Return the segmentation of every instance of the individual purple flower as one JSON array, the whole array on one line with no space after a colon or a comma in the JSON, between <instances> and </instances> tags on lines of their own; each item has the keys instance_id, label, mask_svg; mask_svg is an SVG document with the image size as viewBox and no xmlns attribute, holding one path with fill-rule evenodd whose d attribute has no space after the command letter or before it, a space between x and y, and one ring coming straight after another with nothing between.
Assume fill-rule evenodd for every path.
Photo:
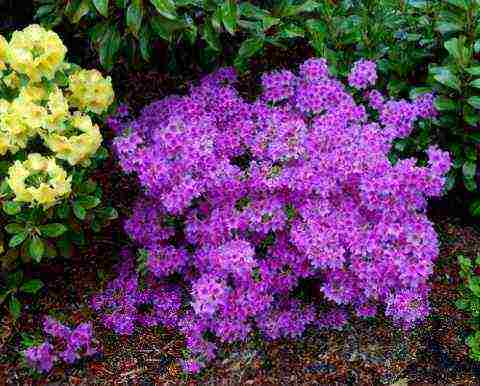
<instances>
[{"instance_id":1,"label":"individual purple flower","mask_svg":"<svg viewBox=\"0 0 480 386\"><path fill-rule=\"evenodd\" d=\"M28 364L33 368L41 372L49 372L52 368L56 359L54 352L53 346L48 342L44 342L38 346L31 347L23 352Z\"/></svg>"},{"instance_id":2,"label":"individual purple flower","mask_svg":"<svg viewBox=\"0 0 480 386\"><path fill-rule=\"evenodd\" d=\"M376 80L377 80L376 63L369 60L361 59L355 63L348 77L348 82L350 86L355 88L359 90L365 89L370 86L375 84Z\"/></svg>"},{"instance_id":3,"label":"individual purple flower","mask_svg":"<svg viewBox=\"0 0 480 386\"><path fill-rule=\"evenodd\" d=\"M282 100L290 98L294 95L295 85L297 79L295 75L291 72L286 70L275 72L269 74L265 74L262 76L263 96L267 101L278 102Z\"/></svg>"},{"instance_id":4,"label":"individual purple flower","mask_svg":"<svg viewBox=\"0 0 480 386\"><path fill-rule=\"evenodd\" d=\"M302 64L299 69L299 75L306 80L310 82L315 82L330 77L327 60L323 58L313 58L309 59Z\"/></svg>"}]
</instances>

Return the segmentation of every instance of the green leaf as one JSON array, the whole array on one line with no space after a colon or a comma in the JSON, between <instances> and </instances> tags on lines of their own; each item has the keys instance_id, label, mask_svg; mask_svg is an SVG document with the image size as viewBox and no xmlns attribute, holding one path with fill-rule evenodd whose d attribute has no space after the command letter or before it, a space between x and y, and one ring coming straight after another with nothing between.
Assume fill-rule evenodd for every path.
<instances>
[{"instance_id":1,"label":"green leaf","mask_svg":"<svg viewBox=\"0 0 480 386\"><path fill-rule=\"evenodd\" d=\"M282 27L279 33L279 36L283 38L291 38L304 37L305 33L305 31L303 28L292 23L292 24L282 26Z\"/></svg>"},{"instance_id":2,"label":"green leaf","mask_svg":"<svg viewBox=\"0 0 480 386\"><path fill-rule=\"evenodd\" d=\"M13 215L18 214L21 210L22 204L18 202L14 201L5 201L3 204L3 209L5 213L9 215Z\"/></svg>"},{"instance_id":3,"label":"green leaf","mask_svg":"<svg viewBox=\"0 0 480 386\"><path fill-rule=\"evenodd\" d=\"M150 1L157 11L163 16L169 19L175 19L177 16L175 6L175 4L173 0L150 0Z\"/></svg>"},{"instance_id":4,"label":"green leaf","mask_svg":"<svg viewBox=\"0 0 480 386\"><path fill-rule=\"evenodd\" d=\"M232 0L226 0L223 4L221 8L222 16L222 21L225 28L231 35L234 35L237 25L237 8L236 1Z\"/></svg>"},{"instance_id":5,"label":"green leaf","mask_svg":"<svg viewBox=\"0 0 480 386\"><path fill-rule=\"evenodd\" d=\"M321 6L322 5L318 2L313 0L308 0L298 5L293 5L289 4L286 6L280 11L282 16L286 17L287 16L293 16L306 12L311 12L315 10Z\"/></svg>"},{"instance_id":6,"label":"green leaf","mask_svg":"<svg viewBox=\"0 0 480 386\"><path fill-rule=\"evenodd\" d=\"M468 10L468 3L465 1L467 0L444 0L445 2L457 7L461 8L464 10Z\"/></svg>"},{"instance_id":7,"label":"green leaf","mask_svg":"<svg viewBox=\"0 0 480 386\"><path fill-rule=\"evenodd\" d=\"M150 38L151 34L148 25L144 25L141 30L139 40L140 52L143 59L148 62L150 59Z\"/></svg>"},{"instance_id":8,"label":"green leaf","mask_svg":"<svg viewBox=\"0 0 480 386\"><path fill-rule=\"evenodd\" d=\"M16 223L9 223L11 224L7 224L4 228L7 233L11 234L15 234L23 232L25 229L25 228L22 224Z\"/></svg>"},{"instance_id":9,"label":"green leaf","mask_svg":"<svg viewBox=\"0 0 480 386\"><path fill-rule=\"evenodd\" d=\"M470 82L470 86L477 88L480 88L480 79L476 79Z\"/></svg>"},{"instance_id":10,"label":"green leaf","mask_svg":"<svg viewBox=\"0 0 480 386\"><path fill-rule=\"evenodd\" d=\"M472 179L475 177L476 169L476 162L472 161L468 161L464 163L462 168L463 176L468 179Z\"/></svg>"},{"instance_id":11,"label":"green leaf","mask_svg":"<svg viewBox=\"0 0 480 386\"><path fill-rule=\"evenodd\" d=\"M439 22L441 23L437 23L435 29L442 34L444 34L461 31L463 28L463 26L457 23L451 22Z\"/></svg>"},{"instance_id":12,"label":"green leaf","mask_svg":"<svg viewBox=\"0 0 480 386\"><path fill-rule=\"evenodd\" d=\"M21 291L34 294L38 292L44 285L42 281L38 279L32 279L27 282L23 284L20 288Z\"/></svg>"},{"instance_id":13,"label":"green leaf","mask_svg":"<svg viewBox=\"0 0 480 386\"><path fill-rule=\"evenodd\" d=\"M446 97L441 96L436 98L435 99L434 103L437 110L442 111L453 111L457 109L457 105L456 102Z\"/></svg>"},{"instance_id":14,"label":"green leaf","mask_svg":"<svg viewBox=\"0 0 480 386\"><path fill-rule=\"evenodd\" d=\"M112 69L117 53L120 48L122 39L118 30L115 25L110 25L104 37L100 42L99 53L101 65L108 71Z\"/></svg>"},{"instance_id":15,"label":"green leaf","mask_svg":"<svg viewBox=\"0 0 480 386\"><path fill-rule=\"evenodd\" d=\"M102 16L107 17L108 17L108 5L109 1L107 0L92 0L93 3L95 7Z\"/></svg>"},{"instance_id":16,"label":"green leaf","mask_svg":"<svg viewBox=\"0 0 480 386\"><path fill-rule=\"evenodd\" d=\"M244 59L250 58L263 48L264 42L264 40L260 38L249 38L244 41L241 45L238 52L238 57Z\"/></svg>"},{"instance_id":17,"label":"green leaf","mask_svg":"<svg viewBox=\"0 0 480 386\"><path fill-rule=\"evenodd\" d=\"M143 18L144 11L143 6L141 0L133 0L129 6L126 13L126 23L128 28L137 38L140 31Z\"/></svg>"},{"instance_id":18,"label":"green leaf","mask_svg":"<svg viewBox=\"0 0 480 386\"><path fill-rule=\"evenodd\" d=\"M84 207L77 201L76 200L73 204L73 211L76 217L81 220L84 220L86 216L86 211Z\"/></svg>"},{"instance_id":19,"label":"green leaf","mask_svg":"<svg viewBox=\"0 0 480 386\"><path fill-rule=\"evenodd\" d=\"M476 199L472 201L469 207L469 210L472 216L477 217L479 217L480 215L480 199L478 198L476 198Z\"/></svg>"},{"instance_id":20,"label":"green leaf","mask_svg":"<svg viewBox=\"0 0 480 386\"><path fill-rule=\"evenodd\" d=\"M214 29L211 23L205 23L202 35L204 39L212 49L216 51L220 51L221 47L219 38L218 34Z\"/></svg>"},{"instance_id":21,"label":"green leaf","mask_svg":"<svg viewBox=\"0 0 480 386\"><path fill-rule=\"evenodd\" d=\"M81 206L87 210L94 208L100 204L101 202L100 198L93 196L82 196L77 199L77 201Z\"/></svg>"},{"instance_id":22,"label":"green leaf","mask_svg":"<svg viewBox=\"0 0 480 386\"><path fill-rule=\"evenodd\" d=\"M480 76L480 66L474 66L466 69L467 70L465 71L471 75L476 76Z\"/></svg>"},{"instance_id":23,"label":"green leaf","mask_svg":"<svg viewBox=\"0 0 480 386\"><path fill-rule=\"evenodd\" d=\"M28 249L29 254L37 263L40 262L44 254L45 248L44 244L41 238L37 237L33 237L30 241Z\"/></svg>"},{"instance_id":24,"label":"green leaf","mask_svg":"<svg viewBox=\"0 0 480 386\"><path fill-rule=\"evenodd\" d=\"M65 202L57 206L56 210L57 216L61 219L67 219L69 216L70 212L70 208L67 202Z\"/></svg>"},{"instance_id":25,"label":"green leaf","mask_svg":"<svg viewBox=\"0 0 480 386\"><path fill-rule=\"evenodd\" d=\"M21 313L21 304L15 296L13 296L10 298L9 307L9 311L12 316L14 319L18 319Z\"/></svg>"},{"instance_id":26,"label":"green leaf","mask_svg":"<svg viewBox=\"0 0 480 386\"><path fill-rule=\"evenodd\" d=\"M443 69L438 73L434 75L434 79L445 86L456 90L460 92L461 90L460 84L460 80L448 69Z\"/></svg>"},{"instance_id":27,"label":"green leaf","mask_svg":"<svg viewBox=\"0 0 480 386\"><path fill-rule=\"evenodd\" d=\"M9 243L9 247L13 248L23 243L27 237L27 232L23 232L15 234L12 238L11 238Z\"/></svg>"},{"instance_id":28,"label":"green leaf","mask_svg":"<svg viewBox=\"0 0 480 386\"><path fill-rule=\"evenodd\" d=\"M39 226L39 229L42 235L47 237L51 237L53 238L58 237L65 233L67 231L67 227L64 225L60 223L50 223L52 224L48 224Z\"/></svg>"},{"instance_id":29,"label":"green leaf","mask_svg":"<svg viewBox=\"0 0 480 386\"><path fill-rule=\"evenodd\" d=\"M7 283L8 289L15 289L18 287L19 287L23 280L23 272L20 270L17 271L8 275L7 279Z\"/></svg>"},{"instance_id":30,"label":"green leaf","mask_svg":"<svg viewBox=\"0 0 480 386\"><path fill-rule=\"evenodd\" d=\"M462 54L461 55L462 47L458 38L452 38L444 43L444 47L446 48L450 55L452 55L458 62L461 58Z\"/></svg>"},{"instance_id":31,"label":"green leaf","mask_svg":"<svg viewBox=\"0 0 480 386\"><path fill-rule=\"evenodd\" d=\"M115 4L118 8L123 9L127 6L128 0L115 0Z\"/></svg>"},{"instance_id":32,"label":"green leaf","mask_svg":"<svg viewBox=\"0 0 480 386\"><path fill-rule=\"evenodd\" d=\"M473 97L468 98L467 102L473 107L476 109L480 109L480 96L471 96Z\"/></svg>"}]
</instances>

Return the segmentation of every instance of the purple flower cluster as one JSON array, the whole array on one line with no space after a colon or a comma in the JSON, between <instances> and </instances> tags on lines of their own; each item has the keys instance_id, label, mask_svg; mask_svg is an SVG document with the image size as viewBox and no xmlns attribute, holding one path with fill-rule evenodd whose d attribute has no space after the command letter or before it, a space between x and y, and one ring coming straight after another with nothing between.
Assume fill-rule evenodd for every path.
<instances>
[{"instance_id":1,"label":"purple flower cluster","mask_svg":"<svg viewBox=\"0 0 480 386\"><path fill-rule=\"evenodd\" d=\"M355 63L353 68L348 77L348 82L350 86L360 90L365 89L372 85L374 85L377 79L376 65L375 62L367 60L360 60Z\"/></svg>"},{"instance_id":2,"label":"purple flower cluster","mask_svg":"<svg viewBox=\"0 0 480 386\"><path fill-rule=\"evenodd\" d=\"M117 268L118 277L109 283L107 288L101 293L94 296L91 301L92 309L103 314L103 322L106 327L112 329L119 334L126 335L132 334L137 325L148 327L159 325L168 326L176 326L181 302L180 292L168 285L163 285L150 277L147 277L145 283L140 283L139 276L135 270L133 256L127 251L122 251L123 260Z\"/></svg>"},{"instance_id":3,"label":"purple flower cluster","mask_svg":"<svg viewBox=\"0 0 480 386\"><path fill-rule=\"evenodd\" d=\"M184 365L188 371L198 371L201 364L215 356L216 342L205 336L216 336L220 342L243 341L255 327L269 338L300 335L307 325L340 328L347 320L346 308L352 307L361 318L375 316L378 305L386 305L388 316L410 328L428 312L428 279L438 252L438 238L426 214L427 197L441 195L450 162L449 154L433 147L427 152L430 160L428 167L419 167L414 159L401 160L394 165L387 160L392 141L411 132L417 119L435 115L431 96L423 96L413 101L393 101L372 90L367 98L379 114L378 123L348 92L344 84L330 75L325 59L310 59L302 65L298 75L284 70L262 77L264 93L255 103L244 100L233 86L235 78L231 69L225 69L204 79L184 97L175 96L153 103L128 125L128 133L115 139L115 149L124 171L136 173L144 192L124 226L132 238L148 252L147 268L157 280L150 279L148 288L140 291L132 265L107 290L108 296L102 295L95 300L95 309L107 309L105 322L119 332L131 332L135 321L145 325L136 310L145 302L153 306L149 316L162 323L165 316L185 334L191 357ZM320 292L333 307L325 313L293 296L301 279L318 280ZM361 61L355 65L349 80L353 86L363 88L374 83L376 76L374 63ZM157 288L166 291L163 283L172 275L183 280L177 284L188 292L190 307L176 317L170 315L180 310L180 292L173 288L156 298ZM160 303L167 311L157 312Z\"/></svg>"},{"instance_id":4,"label":"purple flower cluster","mask_svg":"<svg viewBox=\"0 0 480 386\"><path fill-rule=\"evenodd\" d=\"M27 362L30 366L38 371L45 372L50 371L56 361L62 360L69 364L73 364L83 356L90 356L96 353L97 349L94 345L94 337L92 323L83 323L72 329L64 325L55 319L47 316L44 320L43 327L44 333L48 335L49 339L37 346L31 347L23 352Z\"/></svg>"}]
</instances>

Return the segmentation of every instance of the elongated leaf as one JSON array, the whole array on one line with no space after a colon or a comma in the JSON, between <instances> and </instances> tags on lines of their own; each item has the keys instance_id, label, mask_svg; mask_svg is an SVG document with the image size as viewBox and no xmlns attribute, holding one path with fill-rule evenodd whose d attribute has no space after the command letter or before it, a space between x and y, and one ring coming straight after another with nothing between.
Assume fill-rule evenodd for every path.
<instances>
[{"instance_id":1,"label":"elongated leaf","mask_svg":"<svg viewBox=\"0 0 480 386\"><path fill-rule=\"evenodd\" d=\"M480 199L478 198L474 200L473 200L469 208L470 212L473 216L478 217L480 216Z\"/></svg>"},{"instance_id":2,"label":"elongated leaf","mask_svg":"<svg viewBox=\"0 0 480 386\"><path fill-rule=\"evenodd\" d=\"M121 45L121 37L119 31L115 25L110 25L103 39L101 40L99 50L100 61L103 67L109 72L112 68L118 51Z\"/></svg>"},{"instance_id":3,"label":"elongated leaf","mask_svg":"<svg viewBox=\"0 0 480 386\"><path fill-rule=\"evenodd\" d=\"M436 109L440 111L453 111L457 109L457 105L456 102L446 97L437 97L434 102L435 104Z\"/></svg>"},{"instance_id":4,"label":"elongated leaf","mask_svg":"<svg viewBox=\"0 0 480 386\"><path fill-rule=\"evenodd\" d=\"M129 6L127 10L126 17L126 22L127 26L132 33L138 38L138 35L141 28L143 17L144 12L143 5L141 0L133 0Z\"/></svg>"},{"instance_id":5,"label":"elongated leaf","mask_svg":"<svg viewBox=\"0 0 480 386\"><path fill-rule=\"evenodd\" d=\"M26 232L22 232L17 234L15 234L10 240L9 245L12 249L13 248L19 245L24 242L27 237L27 233Z\"/></svg>"},{"instance_id":6,"label":"elongated leaf","mask_svg":"<svg viewBox=\"0 0 480 386\"><path fill-rule=\"evenodd\" d=\"M34 294L38 292L44 285L42 281L38 279L32 279L27 282L23 284L20 288L21 291Z\"/></svg>"},{"instance_id":7,"label":"elongated leaf","mask_svg":"<svg viewBox=\"0 0 480 386\"><path fill-rule=\"evenodd\" d=\"M470 86L477 88L480 88L480 79L477 79L473 80L471 83L470 81Z\"/></svg>"},{"instance_id":8,"label":"elongated leaf","mask_svg":"<svg viewBox=\"0 0 480 386\"><path fill-rule=\"evenodd\" d=\"M81 220L84 220L86 216L86 211L84 207L77 201L76 200L73 204L73 211L76 217Z\"/></svg>"},{"instance_id":9,"label":"elongated leaf","mask_svg":"<svg viewBox=\"0 0 480 386\"><path fill-rule=\"evenodd\" d=\"M107 17L108 17L108 6L109 1L107 0L92 0L93 3L95 7L102 16Z\"/></svg>"},{"instance_id":10,"label":"elongated leaf","mask_svg":"<svg viewBox=\"0 0 480 386\"><path fill-rule=\"evenodd\" d=\"M226 30L232 35L234 36L237 25L237 6L235 0L226 0L223 4L221 9L222 13L222 20Z\"/></svg>"},{"instance_id":11,"label":"elongated leaf","mask_svg":"<svg viewBox=\"0 0 480 386\"><path fill-rule=\"evenodd\" d=\"M5 201L3 204L3 209L5 213L9 215L13 215L18 214L21 210L21 206L22 206L19 202L13 201Z\"/></svg>"},{"instance_id":12,"label":"elongated leaf","mask_svg":"<svg viewBox=\"0 0 480 386\"><path fill-rule=\"evenodd\" d=\"M5 226L5 231L10 234L15 234L23 232L25 229L25 228L22 224L14 223L10 223Z\"/></svg>"},{"instance_id":13,"label":"elongated leaf","mask_svg":"<svg viewBox=\"0 0 480 386\"><path fill-rule=\"evenodd\" d=\"M30 241L28 249L29 254L36 262L40 262L44 254L45 248L45 247L43 242L41 238L35 237L30 240Z\"/></svg>"},{"instance_id":14,"label":"elongated leaf","mask_svg":"<svg viewBox=\"0 0 480 386\"><path fill-rule=\"evenodd\" d=\"M67 227L64 225L60 223L50 223L52 224L48 224L40 226L39 225L39 229L42 235L48 237L58 237L65 233L67 231Z\"/></svg>"},{"instance_id":15,"label":"elongated leaf","mask_svg":"<svg viewBox=\"0 0 480 386\"><path fill-rule=\"evenodd\" d=\"M155 8L161 15L165 17L173 20L177 17L175 5L174 1L170 0L150 0L150 1Z\"/></svg>"},{"instance_id":16,"label":"elongated leaf","mask_svg":"<svg viewBox=\"0 0 480 386\"><path fill-rule=\"evenodd\" d=\"M240 47L238 53L238 57L244 59L252 57L254 55L263 48L264 42L264 40L260 38L251 38L245 40Z\"/></svg>"},{"instance_id":17,"label":"elongated leaf","mask_svg":"<svg viewBox=\"0 0 480 386\"><path fill-rule=\"evenodd\" d=\"M462 25L457 23L451 22L439 22L441 23L437 23L435 29L442 34L446 34L448 33L461 31L463 27Z\"/></svg>"},{"instance_id":18,"label":"elongated leaf","mask_svg":"<svg viewBox=\"0 0 480 386\"><path fill-rule=\"evenodd\" d=\"M446 48L449 53L449 54L453 56L457 61L461 59L461 55L462 49L461 44L458 38L452 38L444 43L444 47Z\"/></svg>"},{"instance_id":19,"label":"elongated leaf","mask_svg":"<svg viewBox=\"0 0 480 386\"><path fill-rule=\"evenodd\" d=\"M464 10L468 10L468 4L466 0L444 0L445 2L457 7L458 7Z\"/></svg>"},{"instance_id":20,"label":"elongated leaf","mask_svg":"<svg viewBox=\"0 0 480 386\"><path fill-rule=\"evenodd\" d=\"M444 70L439 73L435 75L434 74L434 79L445 86L456 90L460 92L461 90L460 84L460 80L449 70Z\"/></svg>"},{"instance_id":21,"label":"elongated leaf","mask_svg":"<svg viewBox=\"0 0 480 386\"><path fill-rule=\"evenodd\" d=\"M480 96L475 96L468 98L467 102L473 107L480 110Z\"/></svg>"},{"instance_id":22,"label":"elongated leaf","mask_svg":"<svg viewBox=\"0 0 480 386\"><path fill-rule=\"evenodd\" d=\"M220 40L218 34L210 23L206 23L204 26L202 35L204 40L207 42L210 47L216 51L220 51L221 49Z\"/></svg>"},{"instance_id":23,"label":"elongated leaf","mask_svg":"<svg viewBox=\"0 0 480 386\"><path fill-rule=\"evenodd\" d=\"M476 76L480 76L480 66L474 66L466 69L466 73L467 72L471 75Z\"/></svg>"},{"instance_id":24,"label":"elongated leaf","mask_svg":"<svg viewBox=\"0 0 480 386\"><path fill-rule=\"evenodd\" d=\"M9 311L12 316L14 319L18 319L21 313L21 304L15 296L11 296L9 304Z\"/></svg>"}]
</instances>

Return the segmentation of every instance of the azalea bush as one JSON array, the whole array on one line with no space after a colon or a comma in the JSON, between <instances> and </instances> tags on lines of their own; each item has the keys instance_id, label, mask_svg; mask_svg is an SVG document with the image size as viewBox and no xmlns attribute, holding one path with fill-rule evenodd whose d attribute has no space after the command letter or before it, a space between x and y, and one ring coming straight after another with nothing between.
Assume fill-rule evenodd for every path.
<instances>
[{"instance_id":1,"label":"azalea bush","mask_svg":"<svg viewBox=\"0 0 480 386\"><path fill-rule=\"evenodd\" d=\"M101 147L102 137L98 123L102 115L106 113L114 98L110 78L104 78L97 70L85 70L65 61L67 50L58 35L37 25L31 25L23 30L14 32L9 41L0 35L0 198L2 207L0 239L1 271L10 271L21 268L21 263L40 263L43 259L71 255L72 243L83 244L85 224L97 231L110 220L116 217L114 209L101 206L101 190L89 175L106 155L106 149ZM16 271L7 282L13 283L0 291L0 304L8 298L10 311L17 318L21 309L15 291L22 283L14 278L22 276L20 271ZM37 291L42 284L35 282L33 287Z\"/></svg>"},{"instance_id":2,"label":"azalea bush","mask_svg":"<svg viewBox=\"0 0 480 386\"><path fill-rule=\"evenodd\" d=\"M147 106L137 119L129 119L126 109L110 121L112 128L121 134L114 144L121 166L126 172L136 174L143 191L124 229L141 248L135 269L132 255L125 255L117 279L93 299L93 307L102 314L105 325L122 334L131 334L137 324L177 326L186 336L190 356L184 363L186 371L197 372L205 362L213 358L219 342L232 342L245 339L256 329L267 338L298 337L309 324L319 327L339 327L346 322L349 308L361 317L372 317L381 309L397 323L408 329L428 315L428 279L438 252L438 238L426 213L426 198L440 196L450 164L449 154L435 147L429 148L424 159L401 159L392 164L389 155L394 139L410 135L417 120L428 119L436 115L431 94L420 95L413 101L391 99L372 88L377 79L375 62L358 60L345 83L331 75L324 59L310 59L301 65L298 74L284 70L262 75L263 93L253 103L243 99L235 89L236 75L232 68L224 68L206 77L185 96L171 96ZM301 289L312 282L324 301L318 304Z\"/></svg>"}]
</instances>

